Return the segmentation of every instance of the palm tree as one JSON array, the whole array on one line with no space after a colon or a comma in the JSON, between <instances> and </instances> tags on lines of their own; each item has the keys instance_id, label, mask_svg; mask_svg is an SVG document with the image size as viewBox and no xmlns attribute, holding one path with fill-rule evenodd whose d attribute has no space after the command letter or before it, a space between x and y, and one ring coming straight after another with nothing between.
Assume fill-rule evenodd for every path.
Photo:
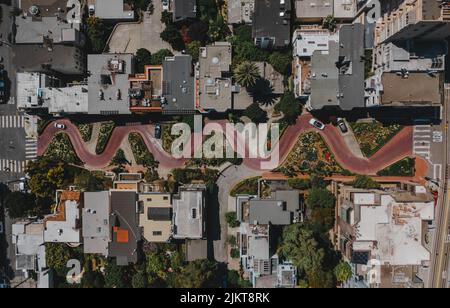
<instances>
[{"instance_id":1,"label":"palm tree","mask_svg":"<svg viewBox=\"0 0 450 308\"><path fill-rule=\"evenodd\" d=\"M248 88L253 86L257 83L256 82L260 76L258 67L253 63L251 62L246 61L238 65L235 70L235 77L238 84L244 87Z\"/></svg>"}]
</instances>

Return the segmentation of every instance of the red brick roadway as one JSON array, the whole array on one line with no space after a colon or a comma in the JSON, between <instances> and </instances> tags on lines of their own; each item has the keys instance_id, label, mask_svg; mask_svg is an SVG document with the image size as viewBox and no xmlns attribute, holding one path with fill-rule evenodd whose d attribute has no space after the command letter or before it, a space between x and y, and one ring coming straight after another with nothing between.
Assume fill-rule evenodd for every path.
<instances>
[{"instance_id":1,"label":"red brick roadway","mask_svg":"<svg viewBox=\"0 0 450 308\"><path fill-rule=\"evenodd\" d=\"M280 162L284 161L297 142L300 135L309 131L315 131L321 134L340 165L344 168L354 173L371 175L404 158L412 155L412 149L413 131L412 127L406 127L401 131L380 150L370 158L361 158L354 156L346 144L338 129L331 125L327 125L323 131L314 128L308 123L312 116L308 114L304 114L297 119L296 124L287 128L280 140L279 144ZM84 163L86 168L99 169L107 167L124 139L131 133L140 133L146 145L160 164L161 168L170 169L184 167L187 159L174 159L171 155L164 151L159 141L154 138L154 128L149 125L121 126L114 129L104 152L98 155L88 151L76 126L68 120L64 119L56 122L66 124L64 132L68 135L78 156ZM38 139L38 155L42 155L49 145L55 134L62 132L56 128L50 123ZM260 171L262 159L255 159L245 158L242 163L251 169ZM217 123L224 127L226 121L205 121L212 123Z\"/></svg>"}]
</instances>

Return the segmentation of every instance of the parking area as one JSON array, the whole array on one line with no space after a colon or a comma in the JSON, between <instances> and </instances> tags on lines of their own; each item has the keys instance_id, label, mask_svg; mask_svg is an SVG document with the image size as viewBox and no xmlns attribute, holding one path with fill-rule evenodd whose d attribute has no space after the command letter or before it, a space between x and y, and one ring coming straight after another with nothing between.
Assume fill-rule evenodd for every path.
<instances>
[{"instance_id":1,"label":"parking area","mask_svg":"<svg viewBox=\"0 0 450 308\"><path fill-rule=\"evenodd\" d=\"M164 31L165 25L161 21L162 5L161 1L153 1L154 6L154 10L152 14L145 12L143 17L143 21L139 23L124 23L117 25L117 26L111 35L109 42L109 51L112 53L136 53L137 49L144 48L152 53L154 53L161 49L167 49L172 50L171 46L160 38L160 33Z\"/></svg>"}]
</instances>

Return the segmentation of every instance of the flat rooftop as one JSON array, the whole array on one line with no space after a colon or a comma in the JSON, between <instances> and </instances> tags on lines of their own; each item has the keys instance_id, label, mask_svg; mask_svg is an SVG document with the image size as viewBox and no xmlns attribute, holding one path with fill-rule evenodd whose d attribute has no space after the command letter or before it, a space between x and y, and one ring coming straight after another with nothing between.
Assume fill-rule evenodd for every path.
<instances>
[{"instance_id":1,"label":"flat rooftop","mask_svg":"<svg viewBox=\"0 0 450 308\"><path fill-rule=\"evenodd\" d=\"M129 75L133 73L133 54L94 54L88 56L88 70L90 74L88 78L89 94L89 114L103 115L114 114L130 114L130 102L128 93L129 87Z\"/></svg>"},{"instance_id":2,"label":"flat rooftop","mask_svg":"<svg viewBox=\"0 0 450 308\"><path fill-rule=\"evenodd\" d=\"M139 206L141 210L141 214L139 216L139 226L143 228L143 237L149 242L166 242L170 240L172 228L172 208L171 195L162 193L145 193L139 194L138 198Z\"/></svg>"},{"instance_id":3,"label":"flat rooftop","mask_svg":"<svg viewBox=\"0 0 450 308\"><path fill-rule=\"evenodd\" d=\"M204 187L200 188L181 188L179 194L173 197L173 237L177 239L203 239L205 230L204 209L205 202L204 191Z\"/></svg>"},{"instance_id":4,"label":"flat rooftop","mask_svg":"<svg viewBox=\"0 0 450 308\"><path fill-rule=\"evenodd\" d=\"M442 105L443 99L443 77L440 73L433 75L424 72L422 73L410 73L406 79L404 77L395 73L384 73L381 78L383 89L381 96L381 106L438 106Z\"/></svg>"},{"instance_id":5,"label":"flat rooftop","mask_svg":"<svg viewBox=\"0 0 450 308\"><path fill-rule=\"evenodd\" d=\"M124 0L95 0L95 16L101 19L105 19L120 20L120 19L133 20L134 18L134 11L131 6L124 2Z\"/></svg>"},{"instance_id":6,"label":"flat rooftop","mask_svg":"<svg viewBox=\"0 0 450 308\"><path fill-rule=\"evenodd\" d=\"M82 213L83 225L82 229L84 246L83 244L84 253L95 254L100 254L106 256L108 255L108 247L111 236L110 221L109 222L110 214L110 206L109 191L102 191L98 192L84 192L84 208Z\"/></svg>"}]
</instances>

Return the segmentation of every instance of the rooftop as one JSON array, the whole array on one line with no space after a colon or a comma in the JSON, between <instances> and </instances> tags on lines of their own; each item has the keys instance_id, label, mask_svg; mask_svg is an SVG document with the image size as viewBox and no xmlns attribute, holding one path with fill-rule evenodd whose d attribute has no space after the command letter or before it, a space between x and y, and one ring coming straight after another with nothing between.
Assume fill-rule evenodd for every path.
<instances>
[{"instance_id":1,"label":"rooftop","mask_svg":"<svg viewBox=\"0 0 450 308\"><path fill-rule=\"evenodd\" d=\"M192 19L197 17L197 0L173 0L173 21L175 22L182 21L188 19Z\"/></svg>"},{"instance_id":2,"label":"rooftop","mask_svg":"<svg viewBox=\"0 0 450 308\"><path fill-rule=\"evenodd\" d=\"M255 10L253 18L253 37L258 45L264 48L267 47L273 47L277 48L289 45L291 36L290 29L291 5L291 1L285 1L283 0L277 1L255 0ZM264 41L267 37L271 42L267 44L258 40L262 39Z\"/></svg>"},{"instance_id":3,"label":"rooftop","mask_svg":"<svg viewBox=\"0 0 450 308\"><path fill-rule=\"evenodd\" d=\"M171 195L163 193L146 193L144 194L139 194L138 199L140 211L139 220L139 226L143 228L143 237L149 242L168 242L171 236L172 224L172 210Z\"/></svg>"},{"instance_id":4,"label":"rooftop","mask_svg":"<svg viewBox=\"0 0 450 308\"><path fill-rule=\"evenodd\" d=\"M55 214L46 217L44 221L45 230L44 231L44 238L45 242L72 243L81 243L81 237L80 214L81 210L80 197L80 192L74 191L62 191L59 197L57 210Z\"/></svg>"},{"instance_id":5,"label":"rooftop","mask_svg":"<svg viewBox=\"0 0 450 308\"><path fill-rule=\"evenodd\" d=\"M16 31L15 42L18 44L49 44L70 43L79 44L83 41L80 33L81 17L81 4L79 0L21 0L18 5L22 11L22 15L16 19L17 33Z\"/></svg>"},{"instance_id":6,"label":"rooftop","mask_svg":"<svg viewBox=\"0 0 450 308\"><path fill-rule=\"evenodd\" d=\"M384 106L440 106L443 102L443 76L439 73L435 74L421 73L415 73L413 72L408 74L406 78L402 74L390 73L384 73L381 78L383 88L381 96L381 105Z\"/></svg>"},{"instance_id":7,"label":"rooftop","mask_svg":"<svg viewBox=\"0 0 450 308\"><path fill-rule=\"evenodd\" d=\"M100 254L106 256L108 255L108 247L111 237L111 231L109 217L110 219L110 200L108 191L102 191L98 192L84 192L84 208L82 213L83 225L82 229L83 237L83 243L84 253L93 254Z\"/></svg>"},{"instance_id":8,"label":"rooftop","mask_svg":"<svg viewBox=\"0 0 450 308\"><path fill-rule=\"evenodd\" d=\"M250 200L250 204L249 221L250 224L260 224L285 225L290 225L293 221L293 216L292 212L287 211L285 202L276 200Z\"/></svg>"},{"instance_id":9,"label":"rooftop","mask_svg":"<svg viewBox=\"0 0 450 308\"><path fill-rule=\"evenodd\" d=\"M133 73L133 54L93 54L88 56L88 67L89 75L88 79L89 93L89 114L99 114L103 115L112 114L130 114L130 102L128 94L129 84L128 76Z\"/></svg>"},{"instance_id":10,"label":"rooftop","mask_svg":"<svg viewBox=\"0 0 450 308\"><path fill-rule=\"evenodd\" d=\"M205 215L204 211L205 201L204 192L206 188L202 185L196 186L187 186L181 187L178 195L173 196L173 237L176 239L202 239L205 234Z\"/></svg>"},{"instance_id":11,"label":"rooftop","mask_svg":"<svg viewBox=\"0 0 450 308\"><path fill-rule=\"evenodd\" d=\"M231 24L252 23L252 17L254 12L254 8L255 0L228 0L228 23Z\"/></svg>"},{"instance_id":12,"label":"rooftop","mask_svg":"<svg viewBox=\"0 0 450 308\"><path fill-rule=\"evenodd\" d=\"M138 243L141 239L141 236L138 221L137 195L135 191L111 191L111 207L110 224L112 227L112 240L109 245L109 256L117 258L117 265L126 265L138 262Z\"/></svg>"},{"instance_id":13,"label":"rooftop","mask_svg":"<svg viewBox=\"0 0 450 308\"><path fill-rule=\"evenodd\" d=\"M95 0L95 16L101 19L122 20L122 19L129 20L134 20L134 10L126 3L122 0Z\"/></svg>"},{"instance_id":14,"label":"rooftop","mask_svg":"<svg viewBox=\"0 0 450 308\"><path fill-rule=\"evenodd\" d=\"M218 112L224 112L232 108L232 82L231 78L232 48L230 43L224 42L216 42L215 44L202 47L200 51L199 68L199 98L198 107L203 110L214 110Z\"/></svg>"}]
</instances>

